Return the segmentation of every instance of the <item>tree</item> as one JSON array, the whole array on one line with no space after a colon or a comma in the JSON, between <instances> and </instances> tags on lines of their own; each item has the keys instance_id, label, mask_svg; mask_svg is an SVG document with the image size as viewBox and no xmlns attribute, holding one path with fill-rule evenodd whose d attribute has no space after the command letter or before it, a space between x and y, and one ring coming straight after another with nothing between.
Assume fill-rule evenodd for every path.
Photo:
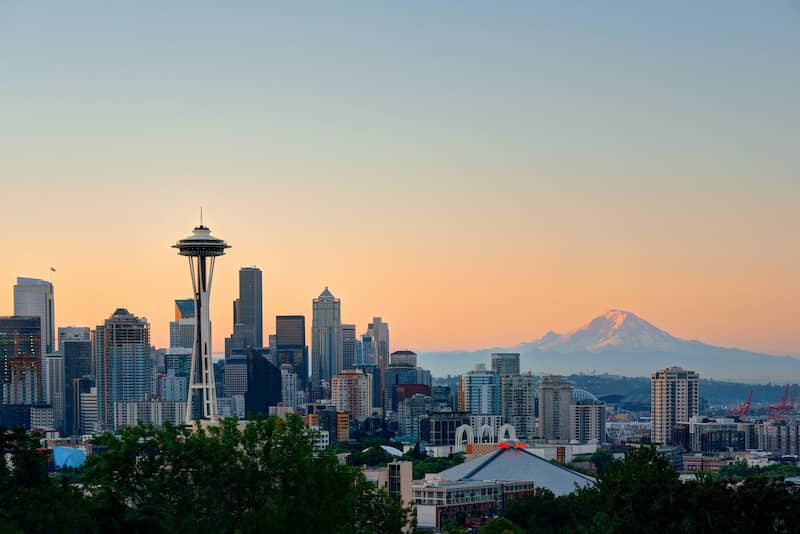
<instances>
[{"instance_id":1,"label":"tree","mask_svg":"<svg viewBox=\"0 0 800 534\"><path fill-rule=\"evenodd\" d=\"M479 530L479 534L525 534L525 530L516 525L508 519L504 518L499 518L497 519L493 519L485 523Z\"/></svg>"},{"instance_id":2,"label":"tree","mask_svg":"<svg viewBox=\"0 0 800 534\"><path fill-rule=\"evenodd\" d=\"M85 468L85 482L90 489L98 530L146 531L293 532L355 532L396 531L404 524L409 512L365 480L359 468L340 465L333 453L326 452L314 457L314 433L296 416L289 416L286 421L273 417L250 421L240 430L235 420L225 420L220 425L196 430L167 426L161 431L142 425L121 430L119 437L104 435L96 440L109 448L105 453L90 458Z\"/></svg>"},{"instance_id":3,"label":"tree","mask_svg":"<svg viewBox=\"0 0 800 534\"><path fill-rule=\"evenodd\" d=\"M90 515L79 491L68 484L55 483L48 474L46 451L39 450L39 436L35 434L27 434L21 427L12 431L0 426L0 530L15 532L75 532L89 529L92 523Z\"/></svg>"}]
</instances>

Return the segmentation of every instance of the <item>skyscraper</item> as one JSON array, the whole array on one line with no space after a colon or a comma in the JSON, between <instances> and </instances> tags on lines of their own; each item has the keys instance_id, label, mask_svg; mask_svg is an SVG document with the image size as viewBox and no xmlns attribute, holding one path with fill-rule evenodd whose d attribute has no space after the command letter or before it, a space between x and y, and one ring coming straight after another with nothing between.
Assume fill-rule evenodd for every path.
<instances>
[{"instance_id":1,"label":"skyscraper","mask_svg":"<svg viewBox=\"0 0 800 534\"><path fill-rule=\"evenodd\" d=\"M374 339L372 335L368 333L366 333L361 336L361 364L376 366L378 365L377 352Z\"/></svg>"},{"instance_id":2,"label":"skyscraper","mask_svg":"<svg viewBox=\"0 0 800 534\"><path fill-rule=\"evenodd\" d=\"M341 334L342 338L341 345L341 357L335 366L334 371L338 373L344 370L351 370L355 368L355 353L356 331L356 326L352 324L343 324L341 327Z\"/></svg>"},{"instance_id":3,"label":"skyscraper","mask_svg":"<svg viewBox=\"0 0 800 534\"><path fill-rule=\"evenodd\" d=\"M381 317L373 317L373 321L368 326L367 335L372 337L375 345L376 355L378 362L378 366L383 369L387 368L389 364L390 346L389 326L388 323L383 322Z\"/></svg>"},{"instance_id":4,"label":"skyscraper","mask_svg":"<svg viewBox=\"0 0 800 534\"><path fill-rule=\"evenodd\" d=\"M292 371L296 376L298 381L297 388L304 391L308 380L309 365L308 360L308 347L306 343L305 317L301 315L278 315L276 319L275 350L273 361L279 366L286 364L291 365Z\"/></svg>"},{"instance_id":5,"label":"skyscraper","mask_svg":"<svg viewBox=\"0 0 800 534\"><path fill-rule=\"evenodd\" d=\"M570 419L571 413L570 409L572 397L572 385L560 375L545 375L539 381L539 431L540 437L550 440L570 440Z\"/></svg>"},{"instance_id":6,"label":"skyscraper","mask_svg":"<svg viewBox=\"0 0 800 534\"><path fill-rule=\"evenodd\" d=\"M2 404L32 404L40 402L44 395L40 351L42 346L41 339L41 317L14 317L0 317L0 365L2 388Z\"/></svg>"},{"instance_id":7,"label":"skyscraper","mask_svg":"<svg viewBox=\"0 0 800 534\"><path fill-rule=\"evenodd\" d=\"M534 377L529 373L524 375L518 374L501 374L502 395L502 415L505 423L511 424L515 429L518 437L523 440L532 440L536 435L535 422L535 400L536 394Z\"/></svg>"},{"instance_id":8,"label":"skyscraper","mask_svg":"<svg viewBox=\"0 0 800 534\"><path fill-rule=\"evenodd\" d=\"M195 307L193 299L175 299L175 319L169 323L170 343L170 348L192 348L194 341L195 319Z\"/></svg>"},{"instance_id":9,"label":"skyscraper","mask_svg":"<svg viewBox=\"0 0 800 534\"><path fill-rule=\"evenodd\" d=\"M88 327L80 327L71 326L58 328L58 338L59 352L63 355L64 373L64 412L63 435L67 436L79 433L80 429L80 423L77 417L79 413L79 400L80 391L76 391L76 386L80 389L82 378L89 376L94 376L94 359L92 353L91 332Z\"/></svg>"},{"instance_id":10,"label":"skyscraper","mask_svg":"<svg viewBox=\"0 0 800 534\"><path fill-rule=\"evenodd\" d=\"M651 438L654 443L667 445L672 444L673 427L679 422L688 422L691 417L698 415L699 411L699 377L698 373L678 367L670 367L651 373L651 409L652 425Z\"/></svg>"},{"instance_id":11,"label":"skyscraper","mask_svg":"<svg viewBox=\"0 0 800 534\"><path fill-rule=\"evenodd\" d=\"M46 382L48 391L47 394L48 403L52 406L55 428L63 435L65 435L65 403L66 399L65 382L65 366L64 357L59 353L52 353L47 355L45 359L46 363L45 369L47 378Z\"/></svg>"},{"instance_id":12,"label":"skyscraper","mask_svg":"<svg viewBox=\"0 0 800 534\"><path fill-rule=\"evenodd\" d=\"M243 326L250 341L249 346L256 348L263 347L263 312L262 289L262 271L253 265L252 267L242 267L239 271L239 297L236 323Z\"/></svg>"},{"instance_id":13,"label":"skyscraper","mask_svg":"<svg viewBox=\"0 0 800 534\"><path fill-rule=\"evenodd\" d=\"M495 371L487 371L484 364L476 364L475 369L462 375L461 388L460 410L475 415L501 415L501 388L500 377Z\"/></svg>"},{"instance_id":14,"label":"skyscraper","mask_svg":"<svg viewBox=\"0 0 800 534\"><path fill-rule=\"evenodd\" d=\"M319 297L313 300L312 331L312 381L316 387L322 380L329 381L333 378L336 363L340 359L341 348L341 309L340 302L326 287Z\"/></svg>"},{"instance_id":15,"label":"skyscraper","mask_svg":"<svg viewBox=\"0 0 800 534\"><path fill-rule=\"evenodd\" d=\"M153 350L150 344L150 326L146 319L137 317L123 308L118 308L104 324L96 326L94 344L94 351L96 360L97 416L99 427L105 430L114 430L114 406L115 402L144 400L151 392L153 374L152 370Z\"/></svg>"},{"instance_id":16,"label":"skyscraper","mask_svg":"<svg viewBox=\"0 0 800 534\"><path fill-rule=\"evenodd\" d=\"M503 376L502 375L520 374L520 353L491 353L491 360L492 370Z\"/></svg>"},{"instance_id":17,"label":"skyscraper","mask_svg":"<svg viewBox=\"0 0 800 534\"><path fill-rule=\"evenodd\" d=\"M41 345L39 353L41 359L48 353L55 351L56 347L54 340L55 333L54 322L54 291L53 286L49 281L31 278L18 277L14 290L14 316L40 317Z\"/></svg>"},{"instance_id":18,"label":"skyscraper","mask_svg":"<svg viewBox=\"0 0 800 534\"><path fill-rule=\"evenodd\" d=\"M269 414L269 407L278 405L282 399L281 371L254 349L250 348L247 355L247 390L245 394L245 406L246 414Z\"/></svg>"}]
</instances>

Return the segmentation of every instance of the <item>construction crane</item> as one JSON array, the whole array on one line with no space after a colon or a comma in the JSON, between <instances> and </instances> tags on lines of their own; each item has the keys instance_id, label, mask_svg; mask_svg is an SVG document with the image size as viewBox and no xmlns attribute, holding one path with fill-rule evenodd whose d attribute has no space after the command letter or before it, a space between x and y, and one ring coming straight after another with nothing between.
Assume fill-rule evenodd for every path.
<instances>
[{"instance_id":1,"label":"construction crane","mask_svg":"<svg viewBox=\"0 0 800 534\"><path fill-rule=\"evenodd\" d=\"M743 420L749 412L753 392L751 388L748 394L747 400L733 409L728 410L728 414L738 416L739 420Z\"/></svg>"}]
</instances>

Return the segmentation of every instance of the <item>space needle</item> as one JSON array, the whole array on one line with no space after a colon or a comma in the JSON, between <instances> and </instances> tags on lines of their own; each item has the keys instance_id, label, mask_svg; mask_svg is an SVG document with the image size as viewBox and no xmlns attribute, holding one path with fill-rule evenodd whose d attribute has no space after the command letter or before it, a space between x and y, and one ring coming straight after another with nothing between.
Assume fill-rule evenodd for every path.
<instances>
[{"instance_id":1,"label":"space needle","mask_svg":"<svg viewBox=\"0 0 800 534\"><path fill-rule=\"evenodd\" d=\"M211 235L209 228L204 226L201 219L200 225L194 228L191 235L177 242L173 247L178 249L180 255L188 257L195 304L195 330L192 354L190 380L185 415L185 424L192 424L193 391L200 390L202 400L202 418L213 422L217 421L217 404L213 369L209 306L215 258L225 254L225 249L231 248L226 242Z\"/></svg>"}]
</instances>

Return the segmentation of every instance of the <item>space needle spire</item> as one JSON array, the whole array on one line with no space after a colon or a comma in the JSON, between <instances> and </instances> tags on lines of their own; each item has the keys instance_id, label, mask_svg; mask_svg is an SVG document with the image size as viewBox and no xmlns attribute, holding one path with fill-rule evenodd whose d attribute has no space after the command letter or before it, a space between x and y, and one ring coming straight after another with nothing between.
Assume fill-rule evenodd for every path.
<instances>
[{"instance_id":1,"label":"space needle spire","mask_svg":"<svg viewBox=\"0 0 800 534\"><path fill-rule=\"evenodd\" d=\"M204 226L201 219L200 225L194 228L191 235L177 242L173 247L178 249L180 255L188 257L195 305L195 329L191 365L190 382L184 421L188 425L192 423L193 392L199 390L202 402L201 418L213 422L217 420L217 404L213 368L209 305L215 258L225 254L225 249L231 248L225 241L212 236L208 227Z\"/></svg>"}]
</instances>

